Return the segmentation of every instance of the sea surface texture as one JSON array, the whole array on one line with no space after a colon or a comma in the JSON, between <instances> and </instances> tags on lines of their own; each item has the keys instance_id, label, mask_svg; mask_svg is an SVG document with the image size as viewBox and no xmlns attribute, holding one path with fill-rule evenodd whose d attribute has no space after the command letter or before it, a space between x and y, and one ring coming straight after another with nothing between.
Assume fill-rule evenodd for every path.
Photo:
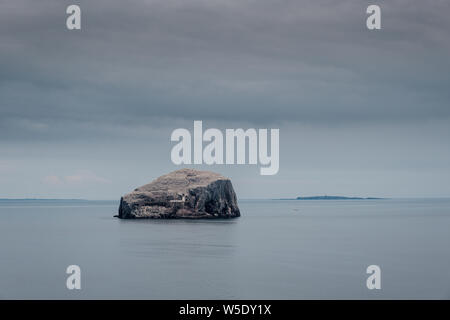
<instances>
[{"instance_id":1,"label":"sea surface texture","mask_svg":"<svg viewBox=\"0 0 450 320\"><path fill-rule=\"evenodd\" d=\"M113 217L117 212L119 203L115 201L0 201L0 299L92 299L96 298L147 299L379 299L450 298L450 199L387 199L383 200L239 200L242 217L234 219L214 220L121 220ZM66 267L77 264L81 269L81 290L67 290L66 285ZM368 265L378 265L381 269L381 290L368 290L366 284Z\"/></svg>"}]
</instances>

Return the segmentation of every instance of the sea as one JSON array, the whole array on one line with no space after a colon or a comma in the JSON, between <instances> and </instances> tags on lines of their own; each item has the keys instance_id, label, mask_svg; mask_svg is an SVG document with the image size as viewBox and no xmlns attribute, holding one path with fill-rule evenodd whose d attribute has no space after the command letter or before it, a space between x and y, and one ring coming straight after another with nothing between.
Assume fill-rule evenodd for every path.
<instances>
[{"instance_id":1,"label":"sea","mask_svg":"<svg viewBox=\"0 0 450 320\"><path fill-rule=\"evenodd\" d=\"M234 219L214 220L122 220L113 217L117 212L119 201L39 200L0 200L0 299L450 299L450 199L379 199L375 200L238 200L242 216ZM67 268L72 265L79 266L81 289L69 290L67 286ZM369 289L367 268L374 265L379 267L380 289Z\"/></svg>"}]
</instances>

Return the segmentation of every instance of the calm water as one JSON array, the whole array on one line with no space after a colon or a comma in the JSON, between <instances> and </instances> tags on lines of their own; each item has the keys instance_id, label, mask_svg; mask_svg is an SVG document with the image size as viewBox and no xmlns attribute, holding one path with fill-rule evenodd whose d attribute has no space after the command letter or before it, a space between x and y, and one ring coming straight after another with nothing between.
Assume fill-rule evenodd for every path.
<instances>
[{"instance_id":1,"label":"calm water","mask_svg":"<svg viewBox=\"0 0 450 320\"><path fill-rule=\"evenodd\" d=\"M44 202L30 201L0 202L0 298L82 298L219 299L386 298L450 298L450 199L435 200L305 201L239 201L243 217L233 220L195 221L167 220L124 221L112 217L117 212L118 202ZM366 266L378 264L382 270L382 290L369 291L366 287ZM82 272L82 290L67 290L65 269L70 264L80 265Z\"/></svg>"}]
</instances>

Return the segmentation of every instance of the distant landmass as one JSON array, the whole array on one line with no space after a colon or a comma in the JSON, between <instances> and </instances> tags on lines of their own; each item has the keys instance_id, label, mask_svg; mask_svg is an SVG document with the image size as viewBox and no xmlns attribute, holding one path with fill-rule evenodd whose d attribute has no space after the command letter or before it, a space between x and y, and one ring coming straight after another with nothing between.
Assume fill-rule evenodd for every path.
<instances>
[{"instance_id":1,"label":"distant landmass","mask_svg":"<svg viewBox=\"0 0 450 320\"><path fill-rule=\"evenodd\" d=\"M316 196L298 197L294 199L297 200L370 200L383 199L385 198L367 197L356 197L336 196L331 196L326 195L322 196Z\"/></svg>"}]
</instances>

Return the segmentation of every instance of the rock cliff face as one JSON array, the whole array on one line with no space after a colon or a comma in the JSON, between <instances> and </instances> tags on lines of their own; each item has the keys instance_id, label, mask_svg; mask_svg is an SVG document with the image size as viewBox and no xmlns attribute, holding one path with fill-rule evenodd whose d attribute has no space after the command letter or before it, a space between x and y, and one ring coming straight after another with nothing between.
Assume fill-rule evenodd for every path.
<instances>
[{"instance_id":1,"label":"rock cliff face","mask_svg":"<svg viewBox=\"0 0 450 320\"><path fill-rule=\"evenodd\" d=\"M165 219L178 218L223 218L240 217L240 212L237 203L236 195L234 191L230 180L216 173L207 171L201 171L190 169L181 169L160 177L148 184L138 188L121 198L118 217L123 219L142 218L161 218Z\"/></svg>"}]
</instances>

